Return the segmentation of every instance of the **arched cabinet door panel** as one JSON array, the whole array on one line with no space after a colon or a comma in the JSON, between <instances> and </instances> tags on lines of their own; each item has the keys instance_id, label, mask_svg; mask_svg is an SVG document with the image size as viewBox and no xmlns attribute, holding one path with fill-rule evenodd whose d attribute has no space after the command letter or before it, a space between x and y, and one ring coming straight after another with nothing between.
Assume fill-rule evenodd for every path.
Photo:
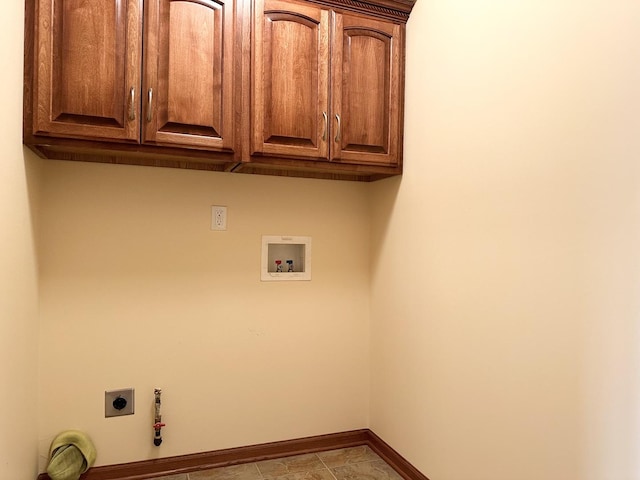
<instances>
[{"instance_id":1,"label":"arched cabinet door panel","mask_svg":"<svg viewBox=\"0 0 640 480\"><path fill-rule=\"evenodd\" d=\"M232 150L234 143L234 51L235 27L234 0L149 0L145 7L145 29L144 74L142 106L143 118L143 142L169 145Z\"/></svg>"},{"instance_id":2,"label":"arched cabinet door panel","mask_svg":"<svg viewBox=\"0 0 640 480\"><path fill-rule=\"evenodd\" d=\"M315 5L276 0L255 0L254 8L252 46L253 50L252 77L252 153L287 157L288 156L328 160L328 91L329 59L328 54L329 12Z\"/></svg>"},{"instance_id":3,"label":"arched cabinet door panel","mask_svg":"<svg viewBox=\"0 0 640 480\"><path fill-rule=\"evenodd\" d=\"M397 165L399 161L399 141L401 137L400 106L402 102L400 64L402 56L401 27L397 24L345 14L336 14L332 61L332 111L334 115L336 133L332 137L331 160L366 164Z\"/></svg>"},{"instance_id":4,"label":"arched cabinet door panel","mask_svg":"<svg viewBox=\"0 0 640 480\"><path fill-rule=\"evenodd\" d=\"M109 139L138 141L140 120L137 110L140 81L142 0L54 0L39 2L34 34L33 134L73 138Z\"/></svg>"}]
</instances>

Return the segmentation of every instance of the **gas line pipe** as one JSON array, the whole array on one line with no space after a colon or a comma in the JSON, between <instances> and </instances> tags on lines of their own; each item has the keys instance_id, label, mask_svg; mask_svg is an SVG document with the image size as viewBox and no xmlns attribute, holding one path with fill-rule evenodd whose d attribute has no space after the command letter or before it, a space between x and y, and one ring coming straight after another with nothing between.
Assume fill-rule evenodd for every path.
<instances>
[{"instance_id":1,"label":"gas line pipe","mask_svg":"<svg viewBox=\"0 0 640 480\"><path fill-rule=\"evenodd\" d=\"M165 425L161 420L160 408L161 406L161 389L154 389L155 401L155 421L153 427L155 432L154 439L154 445L159 447L162 442L161 429Z\"/></svg>"}]
</instances>

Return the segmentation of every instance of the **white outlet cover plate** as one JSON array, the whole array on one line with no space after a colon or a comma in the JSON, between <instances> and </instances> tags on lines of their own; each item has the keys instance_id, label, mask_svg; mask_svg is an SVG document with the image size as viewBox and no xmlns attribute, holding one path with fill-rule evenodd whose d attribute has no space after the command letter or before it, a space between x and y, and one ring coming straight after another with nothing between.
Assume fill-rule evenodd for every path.
<instances>
[{"instance_id":1,"label":"white outlet cover plate","mask_svg":"<svg viewBox=\"0 0 640 480\"><path fill-rule=\"evenodd\" d=\"M227 206L211 206L211 230L218 231L223 231L227 230Z\"/></svg>"}]
</instances>

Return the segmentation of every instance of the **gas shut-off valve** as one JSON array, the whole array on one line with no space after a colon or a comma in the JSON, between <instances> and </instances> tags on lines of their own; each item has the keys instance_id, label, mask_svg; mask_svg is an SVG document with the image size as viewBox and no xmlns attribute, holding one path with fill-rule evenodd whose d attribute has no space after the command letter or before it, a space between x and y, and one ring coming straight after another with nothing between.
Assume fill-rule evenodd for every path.
<instances>
[{"instance_id":1,"label":"gas shut-off valve","mask_svg":"<svg viewBox=\"0 0 640 480\"><path fill-rule=\"evenodd\" d=\"M161 405L161 389L154 389L155 401L155 419L153 427L155 432L154 439L154 446L160 446L162 442L161 429L165 425L161 420L161 415L160 411Z\"/></svg>"}]
</instances>

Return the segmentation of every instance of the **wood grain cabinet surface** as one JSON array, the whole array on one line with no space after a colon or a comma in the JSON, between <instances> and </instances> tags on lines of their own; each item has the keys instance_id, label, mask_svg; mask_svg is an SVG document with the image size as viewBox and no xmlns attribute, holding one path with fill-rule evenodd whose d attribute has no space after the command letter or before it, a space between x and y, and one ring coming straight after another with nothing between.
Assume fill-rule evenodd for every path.
<instances>
[{"instance_id":1,"label":"wood grain cabinet surface","mask_svg":"<svg viewBox=\"0 0 640 480\"><path fill-rule=\"evenodd\" d=\"M108 139L136 141L139 137L140 120L135 104L135 91L139 92L141 75L142 19L141 4L139 0L95 2L86 2L78 0L39 1L35 28L33 133L75 138ZM132 89L131 100L128 96L127 86Z\"/></svg>"},{"instance_id":2,"label":"wood grain cabinet surface","mask_svg":"<svg viewBox=\"0 0 640 480\"><path fill-rule=\"evenodd\" d=\"M368 181L402 173L402 153L404 66L404 29L414 0L329 0L320 2L296 0L26 0L25 40L24 143L45 158Z\"/></svg>"},{"instance_id":3,"label":"wood grain cabinet surface","mask_svg":"<svg viewBox=\"0 0 640 480\"><path fill-rule=\"evenodd\" d=\"M314 4L280 0L255 0L253 39L252 154L309 158L314 160L395 167L399 165L398 144L402 137L402 127L399 117L401 106L400 69L403 43L400 24L347 13L339 13Z\"/></svg>"},{"instance_id":4,"label":"wood grain cabinet surface","mask_svg":"<svg viewBox=\"0 0 640 480\"><path fill-rule=\"evenodd\" d=\"M146 0L144 17L145 35L143 96L146 107L143 134L143 142L232 151L234 147L234 30L235 24L233 0L201 0L195 1L173 0Z\"/></svg>"}]
</instances>

